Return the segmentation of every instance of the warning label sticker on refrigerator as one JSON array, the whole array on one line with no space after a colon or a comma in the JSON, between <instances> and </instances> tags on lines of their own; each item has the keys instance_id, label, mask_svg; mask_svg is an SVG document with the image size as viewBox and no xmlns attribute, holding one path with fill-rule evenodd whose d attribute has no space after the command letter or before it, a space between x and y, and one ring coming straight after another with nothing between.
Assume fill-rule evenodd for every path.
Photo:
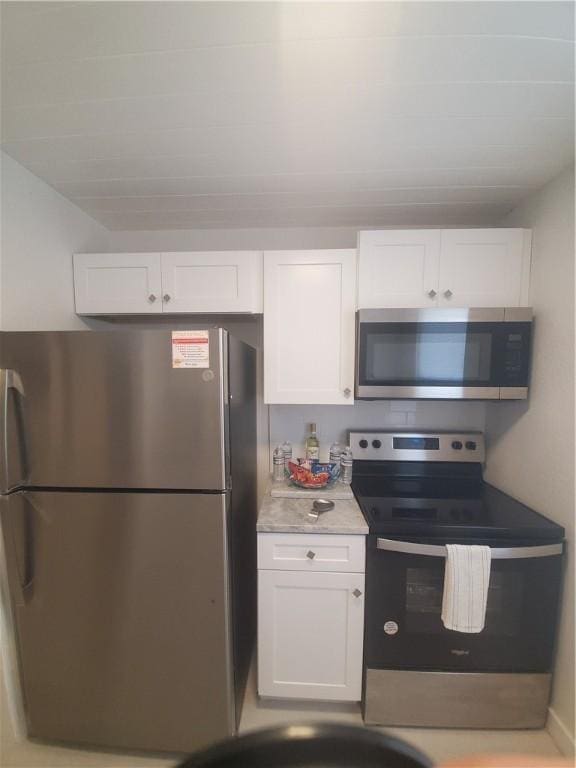
<instances>
[{"instance_id":1,"label":"warning label sticker on refrigerator","mask_svg":"<svg viewBox=\"0 0 576 768\"><path fill-rule=\"evenodd\" d=\"M191 330L189 331L172 331L172 368L209 368L209 330Z\"/></svg>"}]
</instances>

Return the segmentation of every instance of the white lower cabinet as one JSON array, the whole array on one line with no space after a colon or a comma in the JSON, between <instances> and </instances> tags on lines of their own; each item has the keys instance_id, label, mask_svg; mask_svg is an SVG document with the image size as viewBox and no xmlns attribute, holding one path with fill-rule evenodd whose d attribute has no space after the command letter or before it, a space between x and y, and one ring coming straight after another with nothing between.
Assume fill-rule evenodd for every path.
<instances>
[{"instance_id":1,"label":"white lower cabinet","mask_svg":"<svg viewBox=\"0 0 576 768\"><path fill-rule=\"evenodd\" d=\"M361 697L364 612L364 559L362 558L362 572L333 572L317 569L313 559L309 559L309 569L301 570L258 569L258 691L261 696L340 701L359 701ZM330 536L331 539L360 539L364 548L364 537ZM289 534L296 539L306 539L304 534Z\"/></svg>"}]
</instances>

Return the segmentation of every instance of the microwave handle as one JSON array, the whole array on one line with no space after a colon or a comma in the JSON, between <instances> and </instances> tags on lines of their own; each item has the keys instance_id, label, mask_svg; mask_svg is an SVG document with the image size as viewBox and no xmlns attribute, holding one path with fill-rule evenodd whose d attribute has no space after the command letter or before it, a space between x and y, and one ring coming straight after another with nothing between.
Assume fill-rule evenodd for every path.
<instances>
[{"instance_id":1,"label":"microwave handle","mask_svg":"<svg viewBox=\"0 0 576 768\"><path fill-rule=\"evenodd\" d=\"M505 548L491 548L491 560L522 559L560 555L563 553L563 543L547 545ZM447 551L445 546L433 545L377 538L377 549L408 554L441 557L446 557Z\"/></svg>"}]
</instances>

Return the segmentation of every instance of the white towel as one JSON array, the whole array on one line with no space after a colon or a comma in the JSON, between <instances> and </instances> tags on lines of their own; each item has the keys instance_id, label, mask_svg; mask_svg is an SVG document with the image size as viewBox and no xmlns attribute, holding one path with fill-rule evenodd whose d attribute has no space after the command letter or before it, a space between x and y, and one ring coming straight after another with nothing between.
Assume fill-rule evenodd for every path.
<instances>
[{"instance_id":1,"label":"white towel","mask_svg":"<svg viewBox=\"0 0 576 768\"><path fill-rule=\"evenodd\" d=\"M489 546L467 545L446 545L447 551L441 619L447 629L465 633L479 633L484 629L491 562L491 554Z\"/></svg>"}]
</instances>

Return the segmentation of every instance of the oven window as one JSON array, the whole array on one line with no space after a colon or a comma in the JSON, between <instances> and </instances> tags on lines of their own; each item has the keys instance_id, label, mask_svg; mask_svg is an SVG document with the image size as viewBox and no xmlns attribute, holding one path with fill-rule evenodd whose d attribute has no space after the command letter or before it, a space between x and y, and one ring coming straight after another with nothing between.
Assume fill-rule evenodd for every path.
<instances>
[{"instance_id":1,"label":"oven window","mask_svg":"<svg viewBox=\"0 0 576 768\"><path fill-rule=\"evenodd\" d=\"M406 573L406 590L405 594L406 628L410 633L434 634L444 630L441 618L444 576L444 569L407 568ZM513 637L518 633L522 616L523 594L523 581L521 573L517 571L500 571L492 569L490 578L485 627L483 631L488 635Z\"/></svg>"},{"instance_id":2,"label":"oven window","mask_svg":"<svg viewBox=\"0 0 576 768\"><path fill-rule=\"evenodd\" d=\"M363 383L369 384L384 383L390 384L455 385L485 385L490 383L493 331L490 327L461 324L397 324L384 327L375 324L366 330L363 342Z\"/></svg>"}]
</instances>

